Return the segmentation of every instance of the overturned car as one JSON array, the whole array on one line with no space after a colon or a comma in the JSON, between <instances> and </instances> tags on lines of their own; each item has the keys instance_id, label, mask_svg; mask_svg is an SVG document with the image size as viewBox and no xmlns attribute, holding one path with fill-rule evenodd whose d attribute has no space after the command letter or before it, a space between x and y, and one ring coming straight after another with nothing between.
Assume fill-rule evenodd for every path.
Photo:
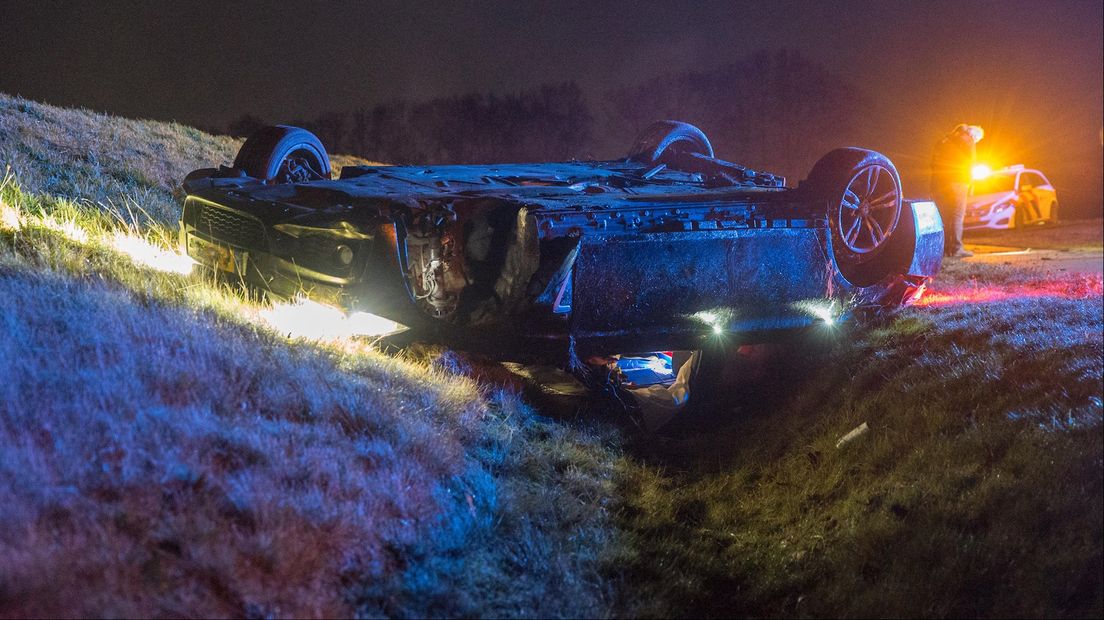
<instances>
[{"instance_id":1,"label":"overturned car","mask_svg":"<svg viewBox=\"0 0 1104 620\"><path fill-rule=\"evenodd\" d=\"M704 133L687 123L661 121L649 128L623 160L531 164L345 167L334 181L327 152L314 135L300 128L265 127L245 141L232 166L198 170L187 176L179 242L197 263L234 276L276 298L306 297L352 312L371 312L410 327L421 337L466 346L558 359L579 366L586 359L620 359L623 352L700 351L722 335L739 343L765 342L862 311L893 309L915 298L941 265L943 232L933 203L905 201L894 165L880 153L854 147L826 153L797 187L786 187L784 178L718 159ZM665 354L643 365L669 383L677 379L676 356Z\"/></svg>"}]
</instances>

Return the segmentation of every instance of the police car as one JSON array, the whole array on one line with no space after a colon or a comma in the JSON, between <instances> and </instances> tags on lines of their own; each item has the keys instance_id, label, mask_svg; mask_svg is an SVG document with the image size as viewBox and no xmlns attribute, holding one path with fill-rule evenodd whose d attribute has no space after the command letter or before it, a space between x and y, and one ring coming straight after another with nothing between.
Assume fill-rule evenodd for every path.
<instances>
[{"instance_id":1,"label":"police car","mask_svg":"<svg viewBox=\"0 0 1104 620\"><path fill-rule=\"evenodd\" d=\"M981 167L974 170L974 179L968 200L963 229L1008 229L1058 221L1058 203L1055 188L1041 171L1026 168L1021 164L991 171Z\"/></svg>"}]
</instances>

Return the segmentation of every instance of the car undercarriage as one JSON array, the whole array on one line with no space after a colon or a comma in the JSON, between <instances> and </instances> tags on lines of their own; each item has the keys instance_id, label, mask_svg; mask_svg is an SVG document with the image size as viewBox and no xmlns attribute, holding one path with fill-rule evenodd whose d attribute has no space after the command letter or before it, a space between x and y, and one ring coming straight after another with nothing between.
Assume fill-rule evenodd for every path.
<instances>
[{"instance_id":1,"label":"car undercarriage","mask_svg":"<svg viewBox=\"0 0 1104 620\"><path fill-rule=\"evenodd\" d=\"M287 127L267 128L247 141L233 166L198 170L187 177L180 233L182 246L199 264L234 276L277 300L303 296L352 312L371 312L410 327L418 337L468 347L579 364L578 360L622 352L700 350L722 334L742 343L768 342L825 322L843 320L859 312L892 310L912 300L940 268L943 232L933 204L903 200L897 171L883 155L862 149L838 149L824 156L800 185L789 189L783 178L717 159L705 135L691 125L664 120L648 130L625 159L612 161L479 165L345 167L334 181L324 149L308 131Z\"/></svg>"}]
</instances>

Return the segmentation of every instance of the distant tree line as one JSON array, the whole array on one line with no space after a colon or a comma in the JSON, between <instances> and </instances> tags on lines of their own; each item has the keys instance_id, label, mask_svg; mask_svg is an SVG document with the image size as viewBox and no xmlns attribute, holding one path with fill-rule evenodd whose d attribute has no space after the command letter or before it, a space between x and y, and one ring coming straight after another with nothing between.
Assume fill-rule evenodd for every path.
<instances>
[{"instance_id":1,"label":"distant tree line","mask_svg":"<svg viewBox=\"0 0 1104 620\"><path fill-rule=\"evenodd\" d=\"M330 152L352 154L372 160L394 163L480 163L571 159L592 145L593 118L579 85L570 83L548 85L515 94L471 94L433 99L422 103L396 101L347 112L326 113L314 119L291 120L290 124L304 127L317 134ZM228 131L233 135L246 136L267 123L248 114L231 124Z\"/></svg>"},{"instance_id":2,"label":"distant tree line","mask_svg":"<svg viewBox=\"0 0 1104 620\"><path fill-rule=\"evenodd\" d=\"M596 102L589 102L576 83L551 84L515 94L475 94L438 98L422 102L396 101L351 111L326 113L316 118L290 121L316 133L331 152L353 154L373 160L394 163L476 163L582 159L620 156L650 122L660 119L686 120L703 128L721 157L789 175L806 173L817 157L847 141L861 117L867 100L858 87L811 60L791 51L758 53L715 68L663 76L608 92ZM229 133L243 137L265 123L260 119L246 115L229 126Z\"/></svg>"}]
</instances>

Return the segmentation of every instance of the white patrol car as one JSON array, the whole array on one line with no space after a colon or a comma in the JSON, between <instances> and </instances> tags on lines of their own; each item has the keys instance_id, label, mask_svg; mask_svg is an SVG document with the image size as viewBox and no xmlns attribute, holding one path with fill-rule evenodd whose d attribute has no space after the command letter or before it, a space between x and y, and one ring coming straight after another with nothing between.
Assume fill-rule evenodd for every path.
<instances>
[{"instance_id":1,"label":"white patrol car","mask_svg":"<svg viewBox=\"0 0 1104 620\"><path fill-rule=\"evenodd\" d=\"M964 230L981 228L1002 229L1016 228L1043 223L1052 223L1058 221L1058 203L1055 189L1047 178L1039 171L1026 168L1022 165L1016 165L989 172L975 169L964 220Z\"/></svg>"}]
</instances>

